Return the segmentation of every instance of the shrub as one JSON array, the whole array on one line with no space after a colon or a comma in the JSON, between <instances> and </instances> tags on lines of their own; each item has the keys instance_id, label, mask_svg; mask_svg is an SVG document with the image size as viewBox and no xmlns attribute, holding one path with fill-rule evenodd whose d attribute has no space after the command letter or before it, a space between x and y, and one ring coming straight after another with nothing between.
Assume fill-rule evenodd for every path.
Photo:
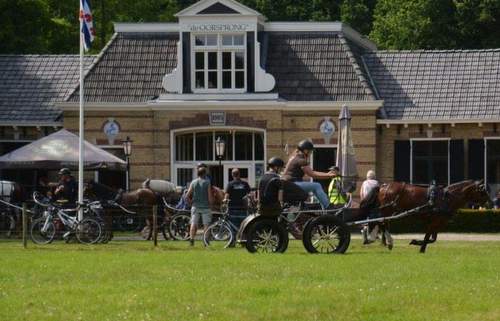
<instances>
[{"instance_id":1,"label":"shrub","mask_svg":"<svg viewBox=\"0 0 500 321\"><path fill-rule=\"evenodd\" d=\"M444 230L444 232L485 233L496 233L500 232L500 210L475 210L465 209L463 210L459 210L450 220L448 225ZM392 221L390 224L390 231L396 233L421 233L425 232L424 225L417 215L413 217L409 217L399 220Z\"/></svg>"}]
</instances>

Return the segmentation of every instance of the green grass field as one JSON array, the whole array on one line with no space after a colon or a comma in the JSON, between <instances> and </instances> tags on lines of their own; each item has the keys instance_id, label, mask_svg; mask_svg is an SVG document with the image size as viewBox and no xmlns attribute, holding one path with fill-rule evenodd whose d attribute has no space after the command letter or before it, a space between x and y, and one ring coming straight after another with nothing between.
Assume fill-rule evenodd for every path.
<instances>
[{"instance_id":1,"label":"green grass field","mask_svg":"<svg viewBox=\"0 0 500 321\"><path fill-rule=\"evenodd\" d=\"M363 320L441 320L457 321L462 320L500 320L500 242L439 242L430 246L426 255L419 254L417 248L408 246L407 242L399 241L392 253L377 245L363 247L358 239L354 241L346 255L307 255L300 242L292 242L288 252L282 255L262 254L253 255L240 248L225 250L204 249L199 242L193 249L183 242L163 242L154 250L150 242L113 242L107 245L91 246L58 243L45 246L29 245L29 249L23 250L18 242L0 242L0 320L243 320Z\"/></svg>"}]
</instances>

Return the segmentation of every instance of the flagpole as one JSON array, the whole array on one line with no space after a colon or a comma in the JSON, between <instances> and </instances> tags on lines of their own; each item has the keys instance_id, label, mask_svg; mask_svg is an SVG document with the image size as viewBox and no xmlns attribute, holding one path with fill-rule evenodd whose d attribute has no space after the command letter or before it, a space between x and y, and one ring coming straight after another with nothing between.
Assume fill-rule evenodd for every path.
<instances>
[{"instance_id":1,"label":"flagpole","mask_svg":"<svg viewBox=\"0 0 500 321\"><path fill-rule=\"evenodd\" d=\"M80 28L79 32L80 38L80 87L79 120L79 156L78 179L78 201L80 204L83 203L83 197L84 161L84 71L84 50L83 39L84 35L82 31L83 27L83 8L80 0ZM78 213L78 219L81 220L83 219L83 209L80 209Z\"/></svg>"}]
</instances>

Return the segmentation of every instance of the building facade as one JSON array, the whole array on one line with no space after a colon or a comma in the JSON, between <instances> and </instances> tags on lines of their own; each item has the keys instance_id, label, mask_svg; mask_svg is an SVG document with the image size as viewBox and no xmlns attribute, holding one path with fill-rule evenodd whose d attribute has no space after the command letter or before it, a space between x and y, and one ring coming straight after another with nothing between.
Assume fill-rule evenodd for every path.
<instances>
[{"instance_id":1,"label":"building facade","mask_svg":"<svg viewBox=\"0 0 500 321\"><path fill-rule=\"evenodd\" d=\"M128 136L134 141L131 162L132 185L138 186L147 177L168 179L179 185L186 185L194 177L196 164L202 162L208 165L217 185L226 186L232 168L240 168L244 177L254 186L265 169L266 159L272 156L288 157L300 140L309 138L317 145L311 162L315 169L324 170L335 163L339 109L345 104L351 108L353 139L361 179L369 169L375 169L382 181L402 180L417 183L429 183L433 178L443 185L467 178L486 178L494 189L500 181L500 146L497 142L497 124L500 120L500 50L452 51L377 51L376 46L343 23L268 22L261 14L232 0L203 0L177 14L178 23L159 23L115 24L115 34L85 75L85 138L108 149L121 149L121 140ZM78 128L78 87L58 106L63 112L64 127L76 132ZM225 152L219 161L216 151L217 139L225 141Z\"/></svg>"}]
</instances>

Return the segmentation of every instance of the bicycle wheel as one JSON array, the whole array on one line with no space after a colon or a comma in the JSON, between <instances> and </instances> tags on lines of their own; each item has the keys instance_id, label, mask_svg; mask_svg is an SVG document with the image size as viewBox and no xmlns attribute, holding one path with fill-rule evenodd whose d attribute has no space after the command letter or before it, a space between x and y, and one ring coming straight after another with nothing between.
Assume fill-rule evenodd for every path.
<instances>
[{"instance_id":1,"label":"bicycle wheel","mask_svg":"<svg viewBox=\"0 0 500 321\"><path fill-rule=\"evenodd\" d=\"M89 244L93 244L99 241L101 237L102 230L101 225L98 221L90 218L86 218L81 221L77 223L75 230L76 238L80 243Z\"/></svg>"},{"instance_id":2,"label":"bicycle wheel","mask_svg":"<svg viewBox=\"0 0 500 321\"><path fill-rule=\"evenodd\" d=\"M113 237L112 231L110 227L104 223L105 222L100 221L101 229L101 236L99 240L99 243L107 244Z\"/></svg>"},{"instance_id":3,"label":"bicycle wheel","mask_svg":"<svg viewBox=\"0 0 500 321\"><path fill-rule=\"evenodd\" d=\"M205 246L210 246L216 248L226 248L232 245L234 240L234 233L228 224L221 222L217 221L209 226L203 235L203 239Z\"/></svg>"},{"instance_id":4,"label":"bicycle wheel","mask_svg":"<svg viewBox=\"0 0 500 321\"><path fill-rule=\"evenodd\" d=\"M169 233L171 237L175 240L189 240L190 220L191 220L190 216L183 214L177 214L173 216L171 221L169 225Z\"/></svg>"},{"instance_id":5,"label":"bicycle wheel","mask_svg":"<svg viewBox=\"0 0 500 321\"><path fill-rule=\"evenodd\" d=\"M52 242L54 238L56 233L56 229L55 225L52 221L46 222L48 220L45 218L38 218L32 222L30 230L30 235L33 242L37 244L47 244Z\"/></svg>"}]
</instances>

